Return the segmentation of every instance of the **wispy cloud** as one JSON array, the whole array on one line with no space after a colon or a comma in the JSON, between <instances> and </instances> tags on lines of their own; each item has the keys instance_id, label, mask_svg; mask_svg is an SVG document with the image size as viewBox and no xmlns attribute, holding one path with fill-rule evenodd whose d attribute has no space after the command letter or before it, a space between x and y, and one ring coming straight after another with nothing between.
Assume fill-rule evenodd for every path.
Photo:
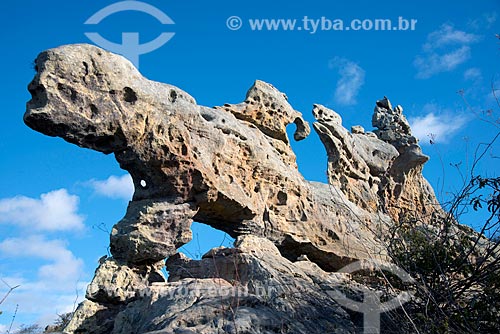
<instances>
[{"instance_id":1,"label":"wispy cloud","mask_svg":"<svg viewBox=\"0 0 500 334\"><path fill-rule=\"evenodd\" d=\"M478 36L474 34L463 32L465 31L456 30L452 25L448 24L443 24L440 29L430 33L427 38L427 42L423 46L424 51L433 51L436 49L445 47L450 46L454 46L458 44L470 44L478 41Z\"/></svg>"},{"instance_id":2,"label":"wispy cloud","mask_svg":"<svg viewBox=\"0 0 500 334\"><path fill-rule=\"evenodd\" d=\"M356 99L360 89L364 83L365 75L365 71L356 63L345 58L337 57L329 61L329 68L337 70L340 77L337 83L334 96L336 102L342 105L353 105L357 103Z\"/></svg>"},{"instance_id":3,"label":"wispy cloud","mask_svg":"<svg viewBox=\"0 0 500 334\"><path fill-rule=\"evenodd\" d=\"M497 20L498 18L498 13L496 12L486 12L488 13L483 13L483 15L479 18L474 19L469 21L468 24L471 29L479 30L483 30L491 28Z\"/></svg>"},{"instance_id":4,"label":"wispy cloud","mask_svg":"<svg viewBox=\"0 0 500 334\"><path fill-rule=\"evenodd\" d=\"M482 77L482 73L480 69L478 68L468 68L464 73L464 79L468 81L475 81L473 82L481 81Z\"/></svg>"},{"instance_id":5,"label":"wispy cloud","mask_svg":"<svg viewBox=\"0 0 500 334\"><path fill-rule=\"evenodd\" d=\"M44 231L54 231L77 230L82 229L84 218L78 214L79 197L68 193L66 189L60 189L43 194L37 199L21 196L3 199L0 200L0 223L5 223L12 224L27 228Z\"/></svg>"},{"instance_id":6,"label":"wispy cloud","mask_svg":"<svg viewBox=\"0 0 500 334\"><path fill-rule=\"evenodd\" d=\"M451 24L443 24L439 29L429 34L426 42L422 47L423 53L417 56L414 61L414 65L417 70L417 78L426 79L431 77L439 73L452 71L471 57L471 50L470 45L479 41L481 36L455 29Z\"/></svg>"},{"instance_id":7,"label":"wispy cloud","mask_svg":"<svg viewBox=\"0 0 500 334\"><path fill-rule=\"evenodd\" d=\"M134 192L134 187L132 179L129 174L126 174L122 176L111 176L104 180L93 180L89 181L89 184L94 190L97 194L110 198L117 199L131 200L132 196Z\"/></svg>"},{"instance_id":8,"label":"wispy cloud","mask_svg":"<svg viewBox=\"0 0 500 334\"><path fill-rule=\"evenodd\" d=\"M452 114L450 110L443 110L434 104L426 104L423 108L423 116L414 117L409 119L413 135L419 139L423 145L430 144L431 142L436 143L445 143L466 124L466 117L463 115Z\"/></svg>"},{"instance_id":9,"label":"wispy cloud","mask_svg":"<svg viewBox=\"0 0 500 334\"><path fill-rule=\"evenodd\" d=\"M426 79L431 77L436 74L443 72L448 72L453 70L459 65L467 61L470 57L470 46L464 46L449 53L443 54L431 53L427 55L423 56L417 56L414 63L418 71L417 78Z\"/></svg>"}]
</instances>

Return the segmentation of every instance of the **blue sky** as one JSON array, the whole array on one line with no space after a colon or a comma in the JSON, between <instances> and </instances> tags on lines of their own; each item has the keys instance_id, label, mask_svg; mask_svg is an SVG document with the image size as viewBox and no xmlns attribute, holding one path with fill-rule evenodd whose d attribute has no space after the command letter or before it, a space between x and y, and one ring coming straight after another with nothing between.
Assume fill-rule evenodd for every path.
<instances>
[{"instance_id":1,"label":"blue sky","mask_svg":"<svg viewBox=\"0 0 500 334\"><path fill-rule=\"evenodd\" d=\"M75 300L80 300L100 257L107 253L108 231L123 215L132 190L128 176L118 166L113 157L78 148L59 139L46 137L27 128L21 120L30 96L26 87L34 75L33 62L38 53L46 49L69 43L91 43L84 33L97 32L110 41L120 44L123 32L139 32L141 44L153 40L162 32L176 33L164 46L140 57L140 70L147 78L176 85L196 98L199 104L210 106L241 102L255 79L269 82L287 94L292 105L310 121L313 102L323 104L341 113L346 128L359 124L370 130L374 102L386 95L395 104L401 104L431 161L425 167L424 173L442 200L461 184L459 174L449 165L460 163L463 171L478 144L492 138L499 129L478 118L497 119L499 110L491 93L491 83L500 88L500 45L494 34L500 33L500 4L498 0L464 1L295 1L186 1L144 0L170 17L176 24L164 25L145 13L131 11L116 13L94 26L84 24L94 13L118 1L94 0L75 2L56 0L37 1L21 0L0 3L0 34L3 47L1 66L3 107L0 137L0 277L10 285L21 285L0 307L0 334L8 329L17 304L18 310L13 329L24 323L47 323L58 313L72 310ZM313 20L343 20L347 26L353 20L390 19L397 23L399 17L417 20L414 31L320 31L302 30L254 31L250 23L255 19L295 19L299 27L306 16ZM308 180L326 181L326 153L314 132L307 140L292 144L298 157L299 168ZM194 231L195 240L184 250L194 258L210 247L230 243L220 234L198 225ZM498 160L488 155L478 170L498 176ZM232 30L226 27L230 16L238 16L243 24L239 30ZM493 116L483 115L482 111L493 108ZM468 104L456 93L463 89ZM0 281L0 295L8 288Z\"/></svg>"}]
</instances>

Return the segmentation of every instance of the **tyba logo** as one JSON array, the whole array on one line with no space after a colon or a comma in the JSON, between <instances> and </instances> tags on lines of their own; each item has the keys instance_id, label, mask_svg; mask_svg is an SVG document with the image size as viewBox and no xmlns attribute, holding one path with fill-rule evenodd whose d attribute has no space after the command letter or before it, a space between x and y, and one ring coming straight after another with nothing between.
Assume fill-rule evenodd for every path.
<instances>
[{"instance_id":1,"label":"tyba logo","mask_svg":"<svg viewBox=\"0 0 500 334\"><path fill-rule=\"evenodd\" d=\"M370 289L361 285L355 289L364 294L363 302L361 302L350 299L339 290L326 291L331 296L341 305L351 310L363 313L364 317L363 325L365 334L376 334L380 333L380 314L401 307L413 297L413 293L405 291L401 293L393 299L383 302L379 299L383 292ZM404 283L410 283L414 281L412 277L402 269L392 264L376 260L366 260L352 263L339 270L339 272L346 273L353 273L362 270L369 270L376 268L381 271L386 271L396 276Z\"/></svg>"},{"instance_id":2,"label":"tyba logo","mask_svg":"<svg viewBox=\"0 0 500 334\"><path fill-rule=\"evenodd\" d=\"M121 44L114 43L106 39L96 32L88 32L84 34L93 42L97 45L110 51L121 54L128 58L136 67L139 67L139 56L143 54L149 53L161 47L171 39L176 34L172 32L163 32L156 39L140 45L138 32L123 32ZM110 5L100 10L89 18L85 23L87 25L96 25L109 16L114 14L126 11L136 11L145 13L155 18L161 23L165 25L172 25L176 23L163 12L157 8L149 4L138 1L122 1Z\"/></svg>"}]
</instances>

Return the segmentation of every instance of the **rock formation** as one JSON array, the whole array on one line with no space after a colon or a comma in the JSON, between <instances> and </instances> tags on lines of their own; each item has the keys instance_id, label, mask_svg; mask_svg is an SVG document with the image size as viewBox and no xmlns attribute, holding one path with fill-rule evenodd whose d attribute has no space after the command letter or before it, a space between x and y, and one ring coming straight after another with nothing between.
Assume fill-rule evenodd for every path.
<instances>
[{"instance_id":1,"label":"rock formation","mask_svg":"<svg viewBox=\"0 0 500 334\"><path fill-rule=\"evenodd\" d=\"M374 133L357 126L348 133L337 113L321 105L314 105L315 129L325 146L328 157L328 184L306 181L299 172L286 130L287 124L296 124L295 141L309 136L310 126L288 102L286 96L270 84L257 80L242 103L211 108L198 105L193 97L176 87L147 80L125 59L90 45L70 45L42 52L36 60L36 76L28 87L32 95L24 119L28 126L49 136L58 136L71 143L115 156L121 168L129 172L134 181L135 193L124 218L113 227L110 239L111 256L100 262L86 295L66 329L67 333L353 333L356 327L351 316L328 291L355 285L348 274L337 273L340 268L359 260L386 260L385 245L381 237L396 220L411 212L425 218L441 212L432 190L421 174L423 164L429 159L422 152L399 106L393 108L387 98L377 101L373 118ZM236 238L234 248L213 249L200 260L189 259L177 250L192 239L190 226L193 221L207 224ZM168 281L160 271L165 263L169 274Z\"/></svg>"}]
</instances>

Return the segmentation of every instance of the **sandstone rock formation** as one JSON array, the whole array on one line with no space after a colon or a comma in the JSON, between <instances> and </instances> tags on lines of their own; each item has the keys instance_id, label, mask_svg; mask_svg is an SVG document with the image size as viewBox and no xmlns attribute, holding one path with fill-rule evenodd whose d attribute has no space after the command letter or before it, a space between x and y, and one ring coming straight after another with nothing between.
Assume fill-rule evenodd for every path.
<instances>
[{"instance_id":1,"label":"sandstone rock formation","mask_svg":"<svg viewBox=\"0 0 500 334\"><path fill-rule=\"evenodd\" d=\"M314 105L315 129L325 146L328 157L328 184L309 182L299 173L286 130L287 124L296 124L295 141L309 136L309 125L289 103L285 95L269 84L257 80L242 103L211 108L198 105L193 97L176 87L147 80L125 59L90 45L70 45L42 52L36 60L37 74L28 87L32 95L24 119L28 126L49 136L57 136L79 146L114 155L122 168L131 174L136 189L124 218L113 227L110 240L111 257L103 260L87 290L86 300L80 305L65 332L74 333L355 333L355 326L351 317L327 291L353 285L348 275L336 273L339 269L358 260L386 259L385 245L381 237L396 219L415 211L424 218L441 212L431 188L422 176L422 166L428 159L421 151L399 106L393 108L386 98L377 102L373 119L374 133L355 126L351 133L344 129L340 115L322 105ZM190 259L176 251L192 239L190 225L195 220L228 233L237 240L234 248L213 249L200 260ZM166 261L168 280L160 272Z\"/></svg>"}]
</instances>

